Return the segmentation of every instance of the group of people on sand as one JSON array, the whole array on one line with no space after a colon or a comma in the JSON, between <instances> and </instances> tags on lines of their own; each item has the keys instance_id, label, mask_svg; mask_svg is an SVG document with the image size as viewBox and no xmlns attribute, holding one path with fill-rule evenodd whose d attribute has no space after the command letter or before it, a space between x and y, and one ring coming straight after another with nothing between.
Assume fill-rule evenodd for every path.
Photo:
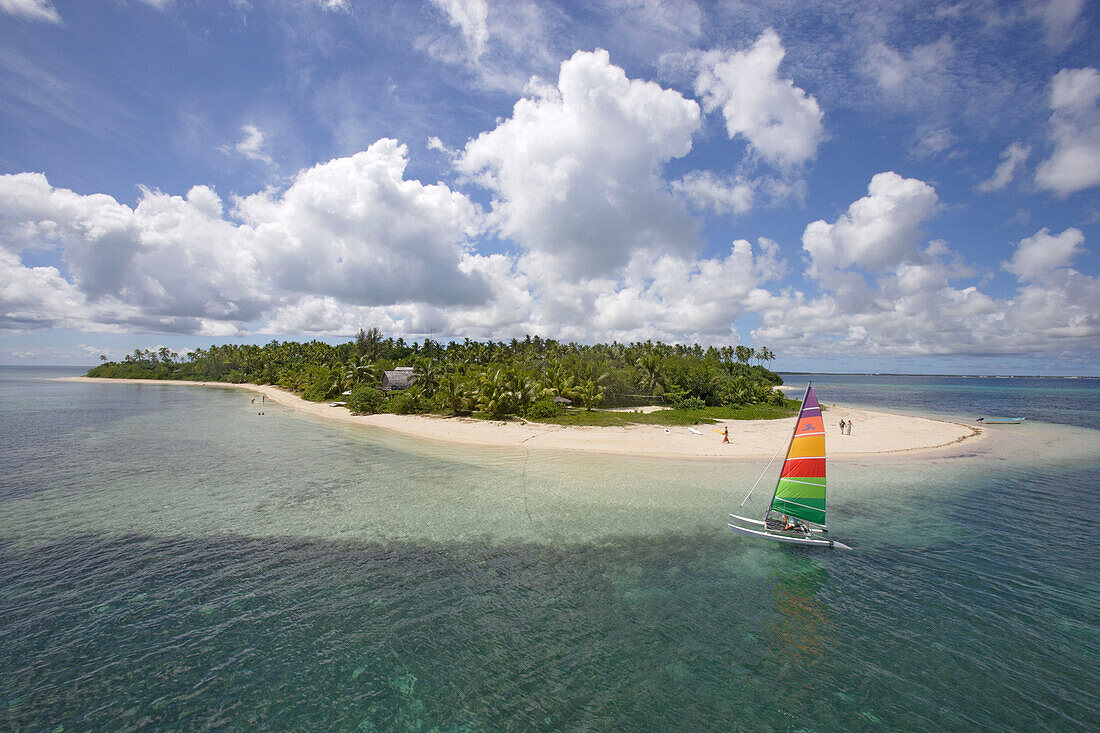
<instances>
[{"instance_id":1,"label":"group of people on sand","mask_svg":"<svg viewBox=\"0 0 1100 733\"><path fill-rule=\"evenodd\" d=\"M848 419L841 419L839 424L841 435L851 435L852 425L852 421L849 417ZM723 438L722 443L729 443L729 437L728 426L724 426L722 433Z\"/></svg>"}]
</instances>

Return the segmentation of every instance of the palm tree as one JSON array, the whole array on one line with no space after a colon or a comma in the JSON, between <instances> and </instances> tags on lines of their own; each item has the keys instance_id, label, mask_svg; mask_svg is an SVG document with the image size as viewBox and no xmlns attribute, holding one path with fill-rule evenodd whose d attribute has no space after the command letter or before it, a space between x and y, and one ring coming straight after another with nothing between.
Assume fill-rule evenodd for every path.
<instances>
[{"instance_id":1,"label":"palm tree","mask_svg":"<svg viewBox=\"0 0 1100 733\"><path fill-rule=\"evenodd\" d=\"M354 363L355 359L354 357L346 364L342 365L342 380L347 389L353 389L360 384L360 375Z\"/></svg>"},{"instance_id":2,"label":"palm tree","mask_svg":"<svg viewBox=\"0 0 1100 733\"><path fill-rule=\"evenodd\" d=\"M379 380L379 371L376 365L372 363L367 355L352 355L343 366L345 384L349 389L364 384L375 385Z\"/></svg>"},{"instance_id":3,"label":"palm tree","mask_svg":"<svg viewBox=\"0 0 1100 733\"><path fill-rule=\"evenodd\" d=\"M467 414L471 408L471 391L468 383L457 374L450 374L442 377L435 393L440 405L455 414Z\"/></svg>"},{"instance_id":4,"label":"palm tree","mask_svg":"<svg viewBox=\"0 0 1100 733\"><path fill-rule=\"evenodd\" d=\"M542 391L540 385L525 372L514 370L510 370L508 375L509 388L518 407L522 408L528 405L536 399Z\"/></svg>"},{"instance_id":5,"label":"palm tree","mask_svg":"<svg viewBox=\"0 0 1100 733\"><path fill-rule=\"evenodd\" d=\"M654 352L639 357L634 364L642 372L642 379L639 386L654 396L662 393L665 385L665 376L660 358Z\"/></svg>"},{"instance_id":6,"label":"palm tree","mask_svg":"<svg viewBox=\"0 0 1100 733\"><path fill-rule=\"evenodd\" d=\"M772 401L775 391L771 385L765 382L756 382L753 387L753 391L754 403L767 403Z\"/></svg>"},{"instance_id":7,"label":"palm tree","mask_svg":"<svg viewBox=\"0 0 1100 733\"><path fill-rule=\"evenodd\" d=\"M506 382L502 370L498 368L489 372L482 373L482 383L478 386L477 397L477 404L480 411L491 416L500 416L508 413L511 404L512 394L507 388Z\"/></svg>"},{"instance_id":8,"label":"palm tree","mask_svg":"<svg viewBox=\"0 0 1100 733\"><path fill-rule=\"evenodd\" d=\"M751 404L753 400L754 396L752 385L743 378L739 377L733 380L731 384L727 387L727 392L724 400L731 404L738 405Z\"/></svg>"},{"instance_id":9,"label":"palm tree","mask_svg":"<svg viewBox=\"0 0 1100 733\"><path fill-rule=\"evenodd\" d=\"M589 379L581 385L577 391L577 395L587 410L590 410L602 402L605 390Z\"/></svg>"},{"instance_id":10,"label":"palm tree","mask_svg":"<svg viewBox=\"0 0 1100 733\"><path fill-rule=\"evenodd\" d=\"M424 395L430 399L434 396L436 390L439 384L442 373L439 362L433 359L427 358L421 358L416 361L415 365L416 383Z\"/></svg>"}]
</instances>

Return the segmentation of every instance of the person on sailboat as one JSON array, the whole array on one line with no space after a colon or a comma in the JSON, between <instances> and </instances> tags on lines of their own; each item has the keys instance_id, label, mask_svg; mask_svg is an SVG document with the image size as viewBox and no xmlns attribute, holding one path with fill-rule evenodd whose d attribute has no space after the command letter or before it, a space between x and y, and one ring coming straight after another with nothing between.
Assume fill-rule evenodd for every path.
<instances>
[{"instance_id":1,"label":"person on sailboat","mask_svg":"<svg viewBox=\"0 0 1100 733\"><path fill-rule=\"evenodd\" d=\"M796 531L806 533L808 534L809 530L808 526L803 522L797 518L793 518L787 515L783 515L784 524L783 529L785 531Z\"/></svg>"}]
</instances>

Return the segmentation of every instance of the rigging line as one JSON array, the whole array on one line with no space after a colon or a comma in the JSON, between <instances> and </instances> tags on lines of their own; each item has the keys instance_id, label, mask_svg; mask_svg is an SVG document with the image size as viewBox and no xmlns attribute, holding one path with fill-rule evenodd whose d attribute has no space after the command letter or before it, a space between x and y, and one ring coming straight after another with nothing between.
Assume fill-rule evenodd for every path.
<instances>
[{"instance_id":1,"label":"rigging line","mask_svg":"<svg viewBox=\"0 0 1100 733\"><path fill-rule=\"evenodd\" d=\"M529 510L528 497L527 476L526 478L527 463L529 458L530 450L528 446L524 445L525 451L525 456L522 470L521 479L523 490L524 509L530 526L534 524Z\"/></svg>"},{"instance_id":2,"label":"rigging line","mask_svg":"<svg viewBox=\"0 0 1100 733\"><path fill-rule=\"evenodd\" d=\"M777 450L755 483L739 506L743 507L743 506L747 501L772 464L780 451L785 445L781 443L777 449Z\"/></svg>"},{"instance_id":3,"label":"rigging line","mask_svg":"<svg viewBox=\"0 0 1100 733\"><path fill-rule=\"evenodd\" d=\"M528 497L527 477L526 475L527 467L530 451L527 441L551 431L546 431L542 433L537 433L526 438L519 443L525 448L525 455L523 465L521 472L521 482L523 490L524 509L530 526L534 524L529 508Z\"/></svg>"}]
</instances>

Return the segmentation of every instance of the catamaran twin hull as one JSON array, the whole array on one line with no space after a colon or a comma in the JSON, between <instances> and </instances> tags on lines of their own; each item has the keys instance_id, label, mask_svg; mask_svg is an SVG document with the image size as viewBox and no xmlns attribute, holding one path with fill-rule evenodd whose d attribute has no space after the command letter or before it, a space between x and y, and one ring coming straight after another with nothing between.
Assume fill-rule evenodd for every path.
<instances>
[{"instance_id":1,"label":"catamaran twin hull","mask_svg":"<svg viewBox=\"0 0 1100 733\"><path fill-rule=\"evenodd\" d=\"M729 523L728 528L733 531L743 535L763 538L790 544L815 546L831 548L848 549L853 549L839 541L823 538L813 537L813 534L819 534L825 531L821 529L810 529L810 535L787 534L772 532L765 529L758 530ZM730 517L737 520L765 526L764 521L746 518L731 514Z\"/></svg>"}]
</instances>

